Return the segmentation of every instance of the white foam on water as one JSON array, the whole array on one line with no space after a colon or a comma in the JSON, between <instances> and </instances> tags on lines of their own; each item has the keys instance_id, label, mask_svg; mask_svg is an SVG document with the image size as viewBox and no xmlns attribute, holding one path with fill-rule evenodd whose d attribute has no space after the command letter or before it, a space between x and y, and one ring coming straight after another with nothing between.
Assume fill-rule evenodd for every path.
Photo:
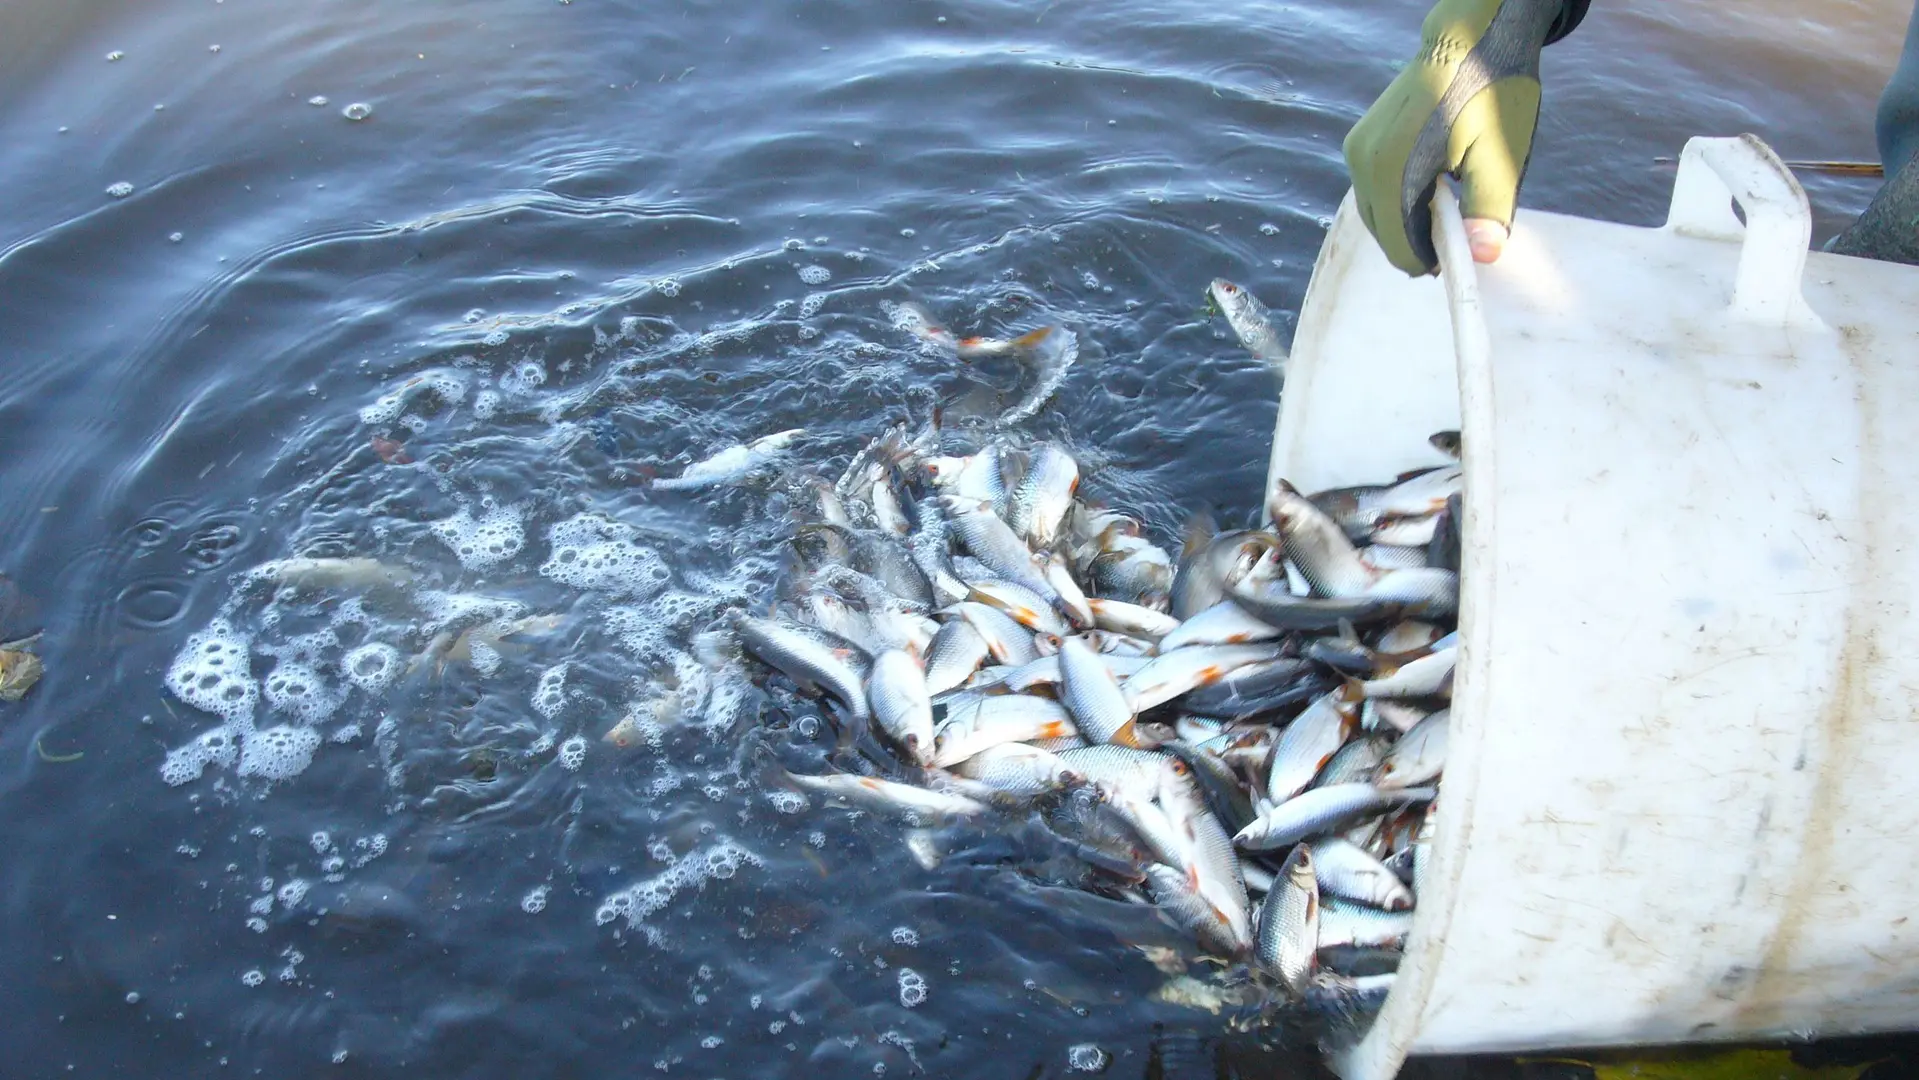
<instances>
[{"instance_id":1,"label":"white foam on water","mask_svg":"<svg viewBox=\"0 0 1919 1080\"><path fill-rule=\"evenodd\" d=\"M303 902L310 889L309 883L302 879L292 879L281 885L275 895L282 906L288 908L296 907Z\"/></svg>"},{"instance_id":2,"label":"white foam on water","mask_svg":"<svg viewBox=\"0 0 1919 1080\"><path fill-rule=\"evenodd\" d=\"M380 694L391 684L401 670L401 654L394 646L378 641L364 644L347 653L343 659L341 666L349 681L369 694Z\"/></svg>"},{"instance_id":3,"label":"white foam on water","mask_svg":"<svg viewBox=\"0 0 1919 1080\"><path fill-rule=\"evenodd\" d=\"M473 413L476 418L484 420L489 419L495 414L502 400L501 395L498 391L491 389L481 390L476 396L473 405Z\"/></svg>"},{"instance_id":4,"label":"white foam on water","mask_svg":"<svg viewBox=\"0 0 1919 1080\"><path fill-rule=\"evenodd\" d=\"M179 699L192 707L221 716L231 723L248 724L258 703L258 689L250 674L250 640L223 618L215 618L202 630L190 636L171 666L165 680L166 686Z\"/></svg>"},{"instance_id":5,"label":"white foam on water","mask_svg":"<svg viewBox=\"0 0 1919 1080\"><path fill-rule=\"evenodd\" d=\"M831 280L832 274L828 268L818 265L808 265L799 268L798 275L804 283L812 285L822 285Z\"/></svg>"},{"instance_id":6,"label":"white foam on water","mask_svg":"<svg viewBox=\"0 0 1919 1080\"><path fill-rule=\"evenodd\" d=\"M542 671L532 698L532 702L536 710L549 719L555 719L566 703L565 681L571 665L566 661Z\"/></svg>"},{"instance_id":7,"label":"white foam on water","mask_svg":"<svg viewBox=\"0 0 1919 1080\"><path fill-rule=\"evenodd\" d=\"M903 926L897 926L891 932L891 939L896 944L908 947L916 947L919 943L919 937L916 931L909 927Z\"/></svg>"},{"instance_id":8,"label":"white foam on water","mask_svg":"<svg viewBox=\"0 0 1919 1080\"><path fill-rule=\"evenodd\" d=\"M521 909L527 914L537 914L545 909L550 888L546 885L541 885L534 888L523 897L520 904Z\"/></svg>"},{"instance_id":9,"label":"white foam on water","mask_svg":"<svg viewBox=\"0 0 1919 1080\"><path fill-rule=\"evenodd\" d=\"M780 790L766 792L767 801L779 812L785 814L797 814L808 807L804 797L796 792Z\"/></svg>"},{"instance_id":10,"label":"white foam on water","mask_svg":"<svg viewBox=\"0 0 1919 1080\"><path fill-rule=\"evenodd\" d=\"M304 663L281 661L264 679L264 689L268 705L274 711L288 713L308 726L324 720L336 710L341 701L340 695L333 693L315 670Z\"/></svg>"},{"instance_id":11,"label":"white foam on water","mask_svg":"<svg viewBox=\"0 0 1919 1080\"><path fill-rule=\"evenodd\" d=\"M469 508L463 508L451 518L434 523L432 531L453 550L463 565L471 570L483 569L517 555L525 545L524 528L518 507L499 505L487 506L483 504L483 513L477 519Z\"/></svg>"},{"instance_id":12,"label":"white foam on water","mask_svg":"<svg viewBox=\"0 0 1919 1080\"><path fill-rule=\"evenodd\" d=\"M525 614L526 606L517 601L468 593L452 593L436 590L422 590L415 598L415 605L426 618L423 629L429 635L457 627L464 627L497 618L515 618Z\"/></svg>"},{"instance_id":13,"label":"white foam on water","mask_svg":"<svg viewBox=\"0 0 1919 1080\"><path fill-rule=\"evenodd\" d=\"M162 763L161 777L169 786L178 786L198 779L209 764L230 769L238 760L242 731L236 727L220 726L204 731L192 741L169 752Z\"/></svg>"},{"instance_id":14,"label":"white foam on water","mask_svg":"<svg viewBox=\"0 0 1919 1080\"><path fill-rule=\"evenodd\" d=\"M477 673L484 677L490 677L498 671L503 659L498 650L485 642L477 640L471 640L468 647L470 663Z\"/></svg>"},{"instance_id":15,"label":"white foam on water","mask_svg":"<svg viewBox=\"0 0 1919 1080\"><path fill-rule=\"evenodd\" d=\"M598 926L623 918L631 929L640 929L646 919L664 908L679 894L688 889L702 886L707 879L731 879L744 864L763 868L764 862L758 856L723 835L707 848L693 851L675 861L661 873L606 897L596 911L595 919Z\"/></svg>"},{"instance_id":16,"label":"white foam on water","mask_svg":"<svg viewBox=\"0 0 1919 1080\"><path fill-rule=\"evenodd\" d=\"M609 518L593 514L583 514L551 526L548 536L550 555L538 570L542 575L579 589L629 597L651 596L666 587L672 578L665 562L653 549L640 543L636 530Z\"/></svg>"},{"instance_id":17,"label":"white foam on water","mask_svg":"<svg viewBox=\"0 0 1919 1080\"><path fill-rule=\"evenodd\" d=\"M584 737L578 735L569 738L560 744L557 753L557 760L560 765L570 771L576 771L584 765L587 749L587 743Z\"/></svg>"},{"instance_id":18,"label":"white foam on water","mask_svg":"<svg viewBox=\"0 0 1919 1080\"><path fill-rule=\"evenodd\" d=\"M398 419L413 399L430 394L448 406L457 404L464 399L468 387L465 376L455 371L444 369L434 369L414 377L360 410L361 422L371 425L389 424Z\"/></svg>"},{"instance_id":19,"label":"white foam on water","mask_svg":"<svg viewBox=\"0 0 1919 1080\"><path fill-rule=\"evenodd\" d=\"M818 314L824 306L827 299L827 294L821 293L812 293L804 297L799 308L799 316L803 318L810 318Z\"/></svg>"},{"instance_id":20,"label":"white foam on water","mask_svg":"<svg viewBox=\"0 0 1919 1080\"><path fill-rule=\"evenodd\" d=\"M257 968L244 972L241 976L242 984L249 987L257 987L265 983L265 974Z\"/></svg>"},{"instance_id":21,"label":"white foam on water","mask_svg":"<svg viewBox=\"0 0 1919 1080\"><path fill-rule=\"evenodd\" d=\"M291 779L309 766L321 742L321 734L310 728L283 725L246 732L242 742L237 771L240 776L258 776L274 781Z\"/></svg>"}]
</instances>

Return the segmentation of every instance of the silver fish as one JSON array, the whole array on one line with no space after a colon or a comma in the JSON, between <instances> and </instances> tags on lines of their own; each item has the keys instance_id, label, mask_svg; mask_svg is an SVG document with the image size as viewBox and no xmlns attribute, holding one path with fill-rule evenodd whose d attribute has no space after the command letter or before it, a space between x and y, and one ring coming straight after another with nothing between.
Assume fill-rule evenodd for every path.
<instances>
[{"instance_id":1,"label":"silver fish","mask_svg":"<svg viewBox=\"0 0 1919 1080\"><path fill-rule=\"evenodd\" d=\"M794 784L827 797L881 812L938 817L974 817L990 811L987 805L971 798L877 778L843 774L811 776L793 774L789 778Z\"/></svg>"},{"instance_id":2,"label":"silver fish","mask_svg":"<svg viewBox=\"0 0 1919 1080\"><path fill-rule=\"evenodd\" d=\"M958 775L980 781L1004 793L1019 796L1037 796L1078 781L1079 777L1053 753L1024 743L1003 743L982 750L954 767Z\"/></svg>"},{"instance_id":3,"label":"silver fish","mask_svg":"<svg viewBox=\"0 0 1919 1080\"><path fill-rule=\"evenodd\" d=\"M1123 689L1134 713L1144 712L1192 690L1215 682L1236 669L1250 664L1278 658L1277 648L1259 645L1233 645L1229 646L1199 646L1162 654L1128 679Z\"/></svg>"},{"instance_id":4,"label":"silver fish","mask_svg":"<svg viewBox=\"0 0 1919 1080\"><path fill-rule=\"evenodd\" d=\"M1289 854L1262 909L1256 955L1262 967L1273 974L1295 998L1303 994L1312 971L1319 942L1320 902L1312 851L1302 844Z\"/></svg>"},{"instance_id":5,"label":"silver fish","mask_svg":"<svg viewBox=\"0 0 1919 1080\"><path fill-rule=\"evenodd\" d=\"M1313 841L1309 846L1313 854L1313 864L1320 889L1327 893L1391 911L1407 910L1413 906L1413 895L1392 871L1377 859L1352 843L1335 837Z\"/></svg>"},{"instance_id":6,"label":"silver fish","mask_svg":"<svg viewBox=\"0 0 1919 1080\"><path fill-rule=\"evenodd\" d=\"M1003 413L996 423L997 428L1004 429L1021 423L1035 415L1043 408L1060 386L1079 356L1078 336L1073 332L1060 327L1046 327L1016 339L1019 356L1038 373L1034 384L1017 404Z\"/></svg>"},{"instance_id":7,"label":"silver fish","mask_svg":"<svg viewBox=\"0 0 1919 1080\"><path fill-rule=\"evenodd\" d=\"M1438 806L1434 804L1427 809L1411 846L1412 856L1412 885L1417 896L1426 892L1433 854L1433 847L1436 834Z\"/></svg>"},{"instance_id":8,"label":"silver fish","mask_svg":"<svg viewBox=\"0 0 1919 1080\"><path fill-rule=\"evenodd\" d=\"M1439 528L1440 513L1384 519L1370 531L1368 538L1374 546L1405 551L1430 544ZM1369 565L1384 569L1399 568L1395 566L1384 566L1374 557L1369 557L1363 550L1362 559ZM1416 565L1423 566L1427 562L1422 553Z\"/></svg>"},{"instance_id":9,"label":"silver fish","mask_svg":"<svg viewBox=\"0 0 1919 1080\"><path fill-rule=\"evenodd\" d=\"M1038 561L1022 540L994 513L989 504L947 498L945 505L954 533L965 548L998 576L1028 588L1042 597L1050 604L1058 597Z\"/></svg>"},{"instance_id":10,"label":"silver fish","mask_svg":"<svg viewBox=\"0 0 1919 1080\"><path fill-rule=\"evenodd\" d=\"M1352 783L1312 789L1272 808L1238 834L1234 841L1247 850L1269 850L1288 846L1310 837L1336 831L1359 819L1399 805L1429 800L1437 794L1432 788L1413 788L1384 792L1369 784Z\"/></svg>"},{"instance_id":11,"label":"silver fish","mask_svg":"<svg viewBox=\"0 0 1919 1080\"><path fill-rule=\"evenodd\" d=\"M1046 598L1019 584L1008 581L986 581L971 583L968 599L989 605L1005 613L1024 626L1034 631L1059 636L1069 633L1068 627Z\"/></svg>"},{"instance_id":12,"label":"silver fish","mask_svg":"<svg viewBox=\"0 0 1919 1080\"><path fill-rule=\"evenodd\" d=\"M412 583L416 575L408 568L363 557L339 558L292 557L264 563L248 571L243 578L248 582L265 582L304 590L402 588Z\"/></svg>"},{"instance_id":13,"label":"silver fish","mask_svg":"<svg viewBox=\"0 0 1919 1080\"><path fill-rule=\"evenodd\" d=\"M1281 636L1282 631L1262 621L1231 600L1223 600L1186 619L1159 640L1159 651L1168 652L1190 645L1214 645L1237 644L1271 640Z\"/></svg>"},{"instance_id":14,"label":"silver fish","mask_svg":"<svg viewBox=\"0 0 1919 1080\"><path fill-rule=\"evenodd\" d=\"M1215 534L1210 519L1202 515L1194 518L1189 524L1172 590L1172 614L1182 620L1187 620L1225 599L1228 590L1248 576L1262 559L1277 547L1277 539L1270 534L1241 530Z\"/></svg>"},{"instance_id":15,"label":"silver fish","mask_svg":"<svg viewBox=\"0 0 1919 1080\"><path fill-rule=\"evenodd\" d=\"M1369 567L1379 571L1406 569L1422 569L1428 567L1429 557L1425 542L1419 542L1412 546L1405 546L1380 542L1359 549L1360 560Z\"/></svg>"},{"instance_id":16,"label":"silver fish","mask_svg":"<svg viewBox=\"0 0 1919 1080\"><path fill-rule=\"evenodd\" d=\"M933 764L940 767L951 767L990 747L1005 743L1054 738L1078 733L1070 716L1056 701L1026 695L985 696L949 707L946 720L935 731Z\"/></svg>"},{"instance_id":17,"label":"silver fish","mask_svg":"<svg viewBox=\"0 0 1919 1080\"><path fill-rule=\"evenodd\" d=\"M1463 489L1463 468L1455 464L1426 471L1394 485L1379 496L1377 506L1386 517L1401 518L1420 517L1437 513L1444 508L1449 498Z\"/></svg>"},{"instance_id":18,"label":"silver fish","mask_svg":"<svg viewBox=\"0 0 1919 1080\"><path fill-rule=\"evenodd\" d=\"M1057 606L1078 629L1092 628L1094 621L1090 599L1086 596L1075 579L1066 560L1057 554L1050 554L1042 558L1042 572L1057 594Z\"/></svg>"},{"instance_id":19,"label":"silver fish","mask_svg":"<svg viewBox=\"0 0 1919 1080\"><path fill-rule=\"evenodd\" d=\"M1387 912L1376 907L1328 898L1321 904L1319 925L1318 948L1323 949L1343 946L1403 948L1412 927L1413 915L1409 912Z\"/></svg>"},{"instance_id":20,"label":"silver fish","mask_svg":"<svg viewBox=\"0 0 1919 1080\"><path fill-rule=\"evenodd\" d=\"M745 444L731 446L687 467L679 477L656 480L651 486L657 490L691 490L735 482L766 464L805 433L804 429L792 429L759 438Z\"/></svg>"},{"instance_id":21,"label":"silver fish","mask_svg":"<svg viewBox=\"0 0 1919 1080\"><path fill-rule=\"evenodd\" d=\"M1357 730L1357 700L1343 687L1319 698L1284 729L1275 743L1266 792L1268 799L1275 803L1283 803L1306 789L1320 771Z\"/></svg>"},{"instance_id":22,"label":"silver fish","mask_svg":"<svg viewBox=\"0 0 1919 1080\"><path fill-rule=\"evenodd\" d=\"M1088 600L1093 625L1099 628L1133 636L1157 639L1162 638L1180 626L1180 621L1170 615L1151 608L1114 599L1093 598Z\"/></svg>"},{"instance_id":23,"label":"silver fish","mask_svg":"<svg viewBox=\"0 0 1919 1080\"><path fill-rule=\"evenodd\" d=\"M1280 378L1284 377L1288 356L1268 309L1248 291L1225 279L1214 278L1209 285L1209 294L1242 344L1255 356L1272 364Z\"/></svg>"},{"instance_id":24,"label":"silver fish","mask_svg":"<svg viewBox=\"0 0 1919 1080\"><path fill-rule=\"evenodd\" d=\"M1375 643L1374 648L1378 653L1391 656L1429 651L1442 636L1440 629L1431 623L1415 620L1406 620L1396 624L1381 635Z\"/></svg>"},{"instance_id":25,"label":"silver fish","mask_svg":"<svg viewBox=\"0 0 1919 1080\"><path fill-rule=\"evenodd\" d=\"M1430 783L1437 780L1443 771L1447 749L1450 709L1442 709L1429 716L1402 737L1382 764L1374 782L1380 789L1392 789Z\"/></svg>"},{"instance_id":26,"label":"silver fish","mask_svg":"<svg viewBox=\"0 0 1919 1080\"><path fill-rule=\"evenodd\" d=\"M1283 538L1286 555L1311 585L1317 595L1334 598L1364 595L1380 575L1360 561L1356 548L1339 525L1284 480L1276 481L1268 497L1267 511Z\"/></svg>"},{"instance_id":27,"label":"silver fish","mask_svg":"<svg viewBox=\"0 0 1919 1080\"><path fill-rule=\"evenodd\" d=\"M1457 649L1441 649L1402 665L1387 675L1365 681L1362 685L1365 696L1371 698L1419 698L1437 696L1450 693L1457 655Z\"/></svg>"},{"instance_id":28,"label":"silver fish","mask_svg":"<svg viewBox=\"0 0 1919 1080\"><path fill-rule=\"evenodd\" d=\"M1078 465L1068 453L1050 444L1039 444L1033 451L1026 473L1009 501L1008 524L1035 549L1052 547L1072 501L1079 479Z\"/></svg>"},{"instance_id":29,"label":"silver fish","mask_svg":"<svg viewBox=\"0 0 1919 1080\"><path fill-rule=\"evenodd\" d=\"M1397 569L1384 572L1363 595L1370 598L1396 602L1406 614L1417 616L1450 616L1458 611L1458 577L1455 572L1438 567Z\"/></svg>"},{"instance_id":30,"label":"silver fish","mask_svg":"<svg viewBox=\"0 0 1919 1080\"><path fill-rule=\"evenodd\" d=\"M924 669L910 653L900 649L889 649L876 655L866 685L866 693L874 718L881 730L903 749L911 763L924 766L932 763L934 738L932 712Z\"/></svg>"},{"instance_id":31,"label":"silver fish","mask_svg":"<svg viewBox=\"0 0 1919 1080\"><path fill-rule=\"evenodd\" d=\"M1063 640L1059 656L1062 698L1073 715L1079 731L1094 741L1125 746L1138 746L1138 739L1134 723L1134 712L1111 671L1098 655L1077 637Z\"/></svg>"},{"instance_id":32,"label":"silver fish","mask_svg":"<svg viewBox=\"0 0 1919 1080\"><path fill-rule=\"evenodd\" d=\"M1350 741L1335 754L1313 781L1315 786L1327 786L1344 783L1371 783L1392 745L1386 739L1376 736L1367 736Z\"/></svg>"},{"instance_id":33,"label":"silver fish","mask_svg":"<svg viewBox=\"0 0 1919 1080\"><path fill-rule=\"evenodd\" d=\"M823 641L816 628L741 615L734 624L743 647L759 659L784 673L802 686L817 688L838 698L856 721L866 721L870 714L859 671L851 661L860 651L851 642L845 642L839 646Z\"/></svg>"},{"instance_id":34,"label":"silver fish","mask_svg":"<svg viewBox=\"0 0 1919 1080\"><path fill-rule=\"evenodd\" d=\"M943 624L931 643L926 655L926 683L929 694L938 695L954 688L967 680L991 656L987 643L970 622L962 618Z\"/></svg>"},{"instance_id":35,"label":"silver fish","mask_svg":"<svg viewBox=\"0 0 1919 1080\"><path fill-rule=\"evenodd\" d=\"M1444 430L1430 435L1428 441L1432 446L1448 456L1457 460L1462 457L1462 444L1461 433L1456 430Z\"/></svg>"},{"instance_id":36,"label":"silver fish","mask_svg":"<svg viewBox=\"0 0 1919 1080\"><path fill-rule=\"evenodd\" d=\"M986 644L992 656L1002 664L1017 665L1027 663L1038 657L1030 631L999 609L981 603L969 601L955 605L954 610L975 629Z\"/></svg>"},{"instance_id":37,"label":"silver fish","mask_svg":"<svg viewBox=\"0 0 1919 1080\"><path fill-rule=\"evenodd\" d=\"M1110 549L1096 556L1089 564L1087 572L1098 594L1162 610L1169 606L1175 572L1171 558L1164 550L1139 537L1127 537Z\"/></svg>"},{"instance_id":38,"label":"silver fish","mask_svg":"<svg viewBox=\"0 0 1919 1080\"><path fill-rule=\"evenodd\" d=\"M1361 728L1368 732L1390 731L1402 734L1410 731L1430 714L1431 710L1422 707L1415 703L1391 699L1368 698L1362 707L1361 716Z\"/></svg>"},{"instance_id":39,"label":"silver fish","mask_svg":"<svg viewBox=\"0 0 1919 1080\"><path fill-rule=\"evenodd\" d=\"M1155 905L1177 926L1195 934L1205 946L1225 956L1238 956L1245 952L1244 946L1223 914L1201 893L1196 875L1154 862L1146 866L1145 871Z\"/></svg>"}]
</instances>

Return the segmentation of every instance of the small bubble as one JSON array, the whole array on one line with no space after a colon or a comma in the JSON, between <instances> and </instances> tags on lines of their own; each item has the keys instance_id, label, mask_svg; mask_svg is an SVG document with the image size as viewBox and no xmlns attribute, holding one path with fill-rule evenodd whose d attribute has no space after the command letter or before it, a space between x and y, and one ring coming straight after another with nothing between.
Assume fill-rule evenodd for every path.
<instances>
[{"instance_id":1,"label":"small bubble","mask_svg":"<svg viewBox=\"0 0 1919 1080\"><path fill-rule=\"evenodd\" d=\"M122 181L114 183L105 189L106 194L114 198L125 198L133 193L134 187L131 183Z\"/></svg>"},{"instance_id":2,"label":"small bubble","mask_svg":"<svg viewBox=\"0 0 1919 1080\"><path fill-rule=\"evenodd\" d=\"M124 58L125 54L122 50L114 50L107 53L105 58L109 62L116 62Z\"/></svg>"},{"instance_id":3,"label":"small bubble","mask_svg":"<svg viewBox=\"0 0 1919 1080\"><path fill-rule=\"evenodd\" d=\"M1069 1068L1073 1071L1082 1072L1099 1072L1104 1070L1110 1062L1110 1055L1095 1043L1082 1043L1069 1047L1067 1052Z\"/></svg>"},{"instance_id":4,"label":"small bubble","mask_svg":"<svg viewBox=\"0 0 1919 1080\"><path fill-rule=\"evenodd\" d=\"M540 885L531 890L522 900L520 906L525 913L536 914L545 909L550 886Z\"/></svg>"},{"instance_id":5,"label":"small bubble","mask_svg":"<svg viewBox=\"0 0 1919 1080\"><path fill-rule=\"evenodd\" d=\"M914 238L917 234L916 230L910 227L900 229L899 234L904 238Z\"/></svg>"},{"instance_id":6,"label":"small bubble","mask_svg":"<svg viewBox=\"0 0 1919 1080\"><path fill-rule=\"evenodd\" d=\"M251 969L241 976L242 983L249 987L257 987L265 983L265 975L260 969Z\"/></svg>"},{"instance_id":7,"label":"small bubble","mask_svg":"<svg viewBox=\"0 0 1919 1080\"><path fill-rule=\"evenodd\" d=\"M355 102L343 107L342 114L345 118L352 121L361 121L371 116L374 108L369 104L362 102Z\"/></svg>"},{"instance_id":8,"label":"small bubble","mask_svg":"<svg viewBox=\"0 0 1919 1080\"><path fill-rule=\"evenodd\" d=\"M710 1035L703 1038L700 1044L702 1048L711 1049L716 1048L722 1044L724 1040L720 1036L714 1035Z\"/></svg>"},{"instance_id":9,"label":"small bubble","mask_svg":"<svg viewBox=\"0 0 1919 1080\"><path fill-rule=\"evenodd\" d=\"M1279 234L1280 230L1276 224L1269 222L1259 224L1258 229L1261 234L1268 236L1274 236Z\"/></svg>"},{"instance_id":10,"label":"small bubble","mask_svg":"<svg viewBox=\"0 0 1919 1080\"><path fill-rule=\"evenodd\" d=\"M329 104L329 99L324 95L314 95L308 99L308 104L317 107L323 107Z\"/></svg>"},{"instance_id":11,"label":"small bubble","mask_svg":"<svg viewBox=\"0 0 1919 1080\"><path fill-rule=\"evenodd\" d=\"M209 47L209 52L214 53L219 53L222 47L218 44L211 44Z\"/></svg>"},{"instance_id":12,"label":"small bubble","mask_svg":"<svg viewBox=\"0 0 1919 1080\"><path fill-rule=\"evenodd\" d=\"M182 242L184 238L184 233L176 231L169 234L168 239L170 242L177 243Z\"/></svg>"},{"instance_id":13,"label":"small bubble","mask_svg":"<svg viewBox=\"0 0 1919 1080\"><path fill-rule=\"evenodd\" d=\"M338 1049L332 1054L331 1059L332 1063L336 1064L343 1064L348 1060L349 1052L345 1049Z\"/></svg>"},{"instance_id":14,"label":"small bubble","mask_svg":"<svg viewBox=\"0 0 1919 1080\"><path fill-rule=\"evenodd\" d=\"M135 1005L139 1003L141 999L141 995L136 991L130 991L125 996L125 1002L129 1005Z\"/></svg>"}]
</instances>

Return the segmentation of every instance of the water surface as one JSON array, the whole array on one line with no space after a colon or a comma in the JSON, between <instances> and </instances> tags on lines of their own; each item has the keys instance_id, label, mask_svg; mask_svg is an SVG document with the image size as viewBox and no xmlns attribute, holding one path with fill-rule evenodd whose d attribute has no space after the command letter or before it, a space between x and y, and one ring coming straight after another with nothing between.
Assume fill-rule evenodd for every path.
<instances>
[{"instance_id":1,"label":"water surface","mask_svg":"<svg viewBox=\"0 0 1919 1080\"><path fill-rule=\"evenodd\" d=\"M12 6L0 22L0 573L0 640L45 626L46 681L0 717L0 952L0 1051L15 1076L343 1075L510 1076L1065 1075L1071 1045L1097 1043L1118 1075L1179 1075L1204 1060L1272 1075L1311 1075L1305 1048L1151 996L1166 980L1133 946L1179 942L1149 912L1049 886L1045 844L1017 829L937 833L940 862L925 870L893 824L815 806L787 814L753 732L766 701L729 684L655 746L617 753L597 738L630 704L684 691L689 636L721 606L759 599L776 571L781 504L757 489L669 499L635 482L741 438L805 426L800 459L836 466L887 421L989 414L1020 391L1015 366L955 366L892 326L885 305L915 299L965 333L1072 325L1084 356L1032 433L1067 441L1095 491L1139 509L1166 536L1200 505L1230 520L1253 512L1277 403L1272 377L1204 313L1205 281L1224 274L1291 312L1345 183L1338 140L1413 47L1423 6L1411 3L473 3L457 4L170 2ZM1692 135L1756 131L1789 157L1871 158L1871 109L1907 14L1889 0L1818 5L1604 4L1546 60L1548 98L1526 205L1648 225L1660 220L1671 176L1653 163ZM244 569L287 555L375 556L413 568L421 588L504 597L564 620L505 653L491 676L458 662L340 702L311 768L283 784L217 770L176 788L160 780L164 757L215 722L163 689L174 656L224 609L253 635L258 673L376 639L417 650L432 634L416 604L370 594L355 621L332 594L268 600L235 584ZM586 513L619 517L666 560L666 592L613 596L542 577L552 527ZM432 524L503 506L522 521L523 547L489 566L465 567ZM360 410L425 372L449 371L462 390L369 425ZM1864 205L1870 182L1810 178L1822 240ZM642 920L596 918L609 898L651 881L671 896ZM774 751L804 762L803 709L768 708ZM532 700L541 674L572 661L551 715ZM414 465L383 462L370 435L405 441ZM926 983L924 1004L902 1004L902 968ZM577 735L589 748L577 771L556 750Z\"/></svg>"}]
</instances>

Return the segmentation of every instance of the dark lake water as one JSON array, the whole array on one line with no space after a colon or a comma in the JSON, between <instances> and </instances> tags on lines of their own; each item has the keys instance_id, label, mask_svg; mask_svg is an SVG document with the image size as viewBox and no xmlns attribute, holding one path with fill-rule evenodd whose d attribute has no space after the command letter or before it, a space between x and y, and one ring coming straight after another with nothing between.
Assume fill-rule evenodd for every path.
<instances>
[{"instance_id":1,"label":"dark lake water","mask_svg":"<svg viewBox=\"0 0 1919 1080\"><path fill-rule=\"evenodd\" d=\"M1018 829L933 832L928 870L892 823L817 806L789 814L754 747L760 693L691 659L690 635L723 607L763 596L776 571L780 510L751 489L669 497L634 482L743 438L804 426L798 457L836 467L890 420L994 410L1017 391L1018 371L926 354L888 320L888 304L916 300L965 333L1071 325L1084 352L1054 401L1027 428L1072 446L1094 489L1141 509L1165 536L1198 505L1243 518L1257 504L1277 401L1273 380L1204 309L1205 282L1224 275L1293 312L1345 182L1339 139L1412 48L1423 3L974 2L467 2L459 5L158 0L144 3L15 3L0 10L0 467L0 641L44 627L48 676L22 705L0 705L0 1055L8 1077L405 1076L1066 1076L1070 1046L1098 1045L1118 1075L1314 1075L1309 1045L1154 996L1167 979L1134 946L1180 942L1150 911L1042 885ZM1606 2L1547 60L1548 100L1527 205L1649 225L1661 219L1671 175L1652 163L1692 135L1757 131L1788 157L1871 158L1870 112L1906 16L1900 3L1742 5ZM161 779L167 756L219 722L165 689L175 657L218 618L245 635L270 693L366 641L419 652L444 614L423 593L492 597L559 620L499 650L498 666L431 662L375 694L330 675L309 704L259 721L309 723L322 740L308 769L281 783L219 767L176 787ZM622 597L542 576L556 527L590 513L617 517L663 556L669 580ZM410 597L274 596L241 581L248 568L285 556L376 557L415 575ZM633 702L698 701L652 745L621 751L598 738ZM490 518L510 552L465 566L434 524ZM1871 182L1810 178L1823 238L1864 205ZM659 901L642 919L606 906L622 894ZM382 460L374 435L405 443L412 465ZM927 988L923 1004L902 1004L907 969Z\"/></svg>"}]
</instances>

